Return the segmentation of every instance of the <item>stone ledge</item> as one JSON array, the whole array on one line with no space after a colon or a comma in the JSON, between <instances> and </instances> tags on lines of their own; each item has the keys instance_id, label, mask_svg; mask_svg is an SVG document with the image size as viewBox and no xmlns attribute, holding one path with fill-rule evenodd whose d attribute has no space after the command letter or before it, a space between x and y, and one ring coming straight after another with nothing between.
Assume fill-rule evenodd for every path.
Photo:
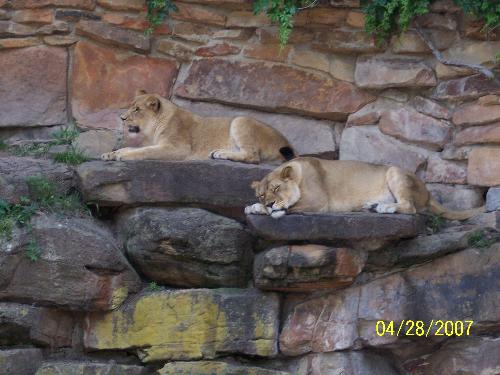
<instances>
[{"instance_id":1,"label":"stone ledge","mask_svg":"<svg viewBox=\"0 0 500 375\"><path fill-rule=\"evenodd\" d=\"M323 242L343 240L392 239L416 237L421 227L419 216L396 214L386 214L364 213L310 214L297 214L287 215L279 219L274 219L268 216L260 215L247 215L247 222L253 233L267 240L276 241L316 241Z\"/></svg>"},{"instance_id":2,"label":"stone ledge","mask_svg":"<svg viewBox=\"0 0 500 375\"><path fill-rule=\"evenodd\" d=\"M99 161L82 164L77 169L77 173L80 189L85 200L95 202L102 206L115 206L137 204L173 204L178 203L241 209L246 205L255 202L255 195L250 186L252 181L261 179L272 170L272 166L254 165L230 162L206 160L208 161L161 161L103 162Z\"/></svg>"}]
</instances>

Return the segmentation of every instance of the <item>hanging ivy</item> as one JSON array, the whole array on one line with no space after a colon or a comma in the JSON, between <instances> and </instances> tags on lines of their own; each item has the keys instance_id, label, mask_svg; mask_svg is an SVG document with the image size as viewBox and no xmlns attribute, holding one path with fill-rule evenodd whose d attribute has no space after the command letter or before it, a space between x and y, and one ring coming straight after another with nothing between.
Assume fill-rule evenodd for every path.
<instances>
[{"instance_id":1,"label":"hanging ivy","mask_svg":"<svg viewBox=\"0 0 500 375\"><path fill-rule=\"evenodd\" d=\"M172 11L176 11L177 9L174 3L170 0L145 0L147 8L147 13L146 18L148 22L148 26L145 31L145 35L150 35L154 32L155 28L161 25L164 21L168 14Z\"/></svg>"}]
</instances>

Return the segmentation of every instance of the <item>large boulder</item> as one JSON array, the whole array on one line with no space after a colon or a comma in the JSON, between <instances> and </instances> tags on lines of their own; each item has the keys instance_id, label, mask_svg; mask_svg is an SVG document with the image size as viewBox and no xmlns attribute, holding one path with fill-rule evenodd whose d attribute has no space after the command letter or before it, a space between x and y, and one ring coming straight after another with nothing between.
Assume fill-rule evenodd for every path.
<instances>
[{"instance_id":1,"label":"large boulder","mask_svg":"<svg viewBox=\"0 0 500 375\"><path fill-rule=\"evenodd\" d=\"M260 237L270 241L290 241L327 242L337 242L341 240L355 241L379 239L383 240L414 237L418 234L420 227L419 217L415 215L391 214L361 213L352 213L313 214L311 213L286 215L277 220L266 215L247 215L247 222L253 232Z\"/></svg>"},{"instance_id":2,"label":"large boulder","mask_svg":"<svg viewBox=\"0 0 500 375\"><path fill-rule=\"evenodd\" d=\"M0 346L17 346L34 345L55 348L71 346L75 323L71 314L57 309L38 307L13 303L8 303L0 302Z\"/></svg>"},{"instance_id":3,"label":"large boulder","mask_svg":"<svg viewBox=\"0 0 500 375\"><path fill-rule=\"evenodd\" d=\"M481 186L493 186L500 185L500 163L498 162L500 159L500 147L482 147L480 148L475 148L470 152L467 175L467 181L469 184Z\"/></svg>"},{"instance_id":4,"label":"large boulder","mask_svg":"<svg viewBox=\"0 0 500 375\"><path fill-rule=\"evenodd\" d=\"M0 240L0 263L2 267L0 278L0 300L19 301L86 311L115 309L122 303L130 292L137 291L140 287L140 279L130 266L108 230L94 220L79 217L67 218L54 215L52 216L38 216L32 220L32 231L14 231L11 241L7 239ZM32 255L32 260L25 254L32 250L34 240L37 252Z\"/></svg>"},{"instance_id":5,"label":"large boulder","mask_svg":"<svg viewBox=\"0 0 500 375\"><path fill-rule=\"evenodd\" d=\"M0 373L8 375L33 375L40 365L43 359L42 351L40 349L30 348L26 348L24 349L16 349L0 350Z\"/></svg>"},{"instance_id":6,"label":"large boulder","mask_svg":"<svg viewBox=\"0 0 500 375\"><path fill-rule=\"evenodd\" d=\"M118 309L106 314L92 313L87 316L84 331L84 345L87 350L126 350L136 352L142 361L210 359L226 354L240 354L267 357L277 355L279 300L276 294L265 294L249 289L192 289L190 290L168 290L140 295L128 301Z\"/></svg>"},{"instance_id":7,"label":"large boulder","mask_svg":"<svg viewBox=\"0 0 500 375\"><path fill-rule=\"evenodd\" d=\"M357 275L362 271L366 257L361 251L345 248L333 248L320 245L290 245L270 249L261 253L255 258L254 267L254 281L257 288L268 290L291 292L307 292L325 289L332 290L352 284Z\"/></svg>"},{"instance_id":8,"label":"large boulder","mask_svg":"<svg viewBox=\"0 0 500 375\"><path fill-rule=\"evenodd\" d=\"M175 78L177 74L177 67L175 62L167 59L152 58L139 55L131 55L112 48L104 48L85 41L81 41L76 44L74 55L74 64L72 74L72 94L71 102L73 115L81 127L89 128L104 128L120 130L122 126L119 114L132 103L136 89L141 89L164 96L168 97Z\"/></svg>"},{"instance_id":9,"label":"large boulder","mask_svg":"<svg viewBox=\"0 0 500 375\"><path fill-rule=\"evenodd\" d=\"M128 257L139 272L150 279L162 284L186 287L244 287L249 279L250 263L252 256L252 238L242 225L231 219L196 208L137 208L121 214L118 219L118 227L125 240L124 246Z\"/></svg>"},{"instance_id":10,"label":"large boulder","mask_svg":"<svg viewBox=\"0 0 500 375\"><path fill-rule=\"evenodd\" d=\"M289 372L268 369L260 367L248 366L236 363L231 363L219 361L196 361L192 362L172 362L167 364L158 371L159 375L205 375L209 374L226 375L290 375Z\"/></svg>"},{"instance_id":11,"label":"large boulder","mask_svg":"<svg viewBox=\"0 0 500 375\"><path fill-rule=\"evenodd\" d=\"M114 360L108 363L88 362L66 361L50 361L48 362L44 362L41 367L37 370L35 375L102 375L106 374L127 375L147 375L149 372L146 368L141 366L116 364Z\"/></svg>"},{"instance_id":12,"label":"large boulder","mask_svg":"<svg viewBox=\"0 0 500 375\"><path fill-rule=\"evenodd\" d=\"M186 78L176 90L176 95L189 99L227 103L248 107L260 108L270 111L290 112L309 115L320 118L338 120L343 120L351 113L375 99L371 94L361 91L350 83L331 79L326 79L322 76L282 65L272 65L262 62L243 62L215 59L205 59L194 61L191 65Z\"/></svg>"},{"instance_id":13,"label":"large boulder","mask_svg":"<svg viewBox=\"0 0 500 375\"><path fill-rule=\"evenodd\" d=\"M432 97L439 100L462 100L475 99L488 94L500 94L500 83L494 80L491 80L480 73L479 74L468 77L448 80L440 82L435 89Z\"/></svg>"},{"instance_id":14,"label":"large boulder","mask_svg":"<svg viewBox=\"0 0 500 375\"><path fill-rule=\"evenodd\" d=\"M67 93L66 76L62 72L67 72L68 54L64 48L41 46L0 51L0 64L2 71L0 79L0 127L27 126L54 125L67 123L66 104Z\"/></svg>"},{"instance_id":15,"label":"large boulder","mask_svg":"<svg viewBox=\"0 0 500 375\"><path fill-rule=\"evenodd\" d=\"M471 334L498 329L500 325L500 311L497 305L497 298L500 281L497 276L500 271L500 243L486 249L469 249L440 258L430 263L380 278L361 286L351 287L338 292L299 303L289 310L280 338L280 348L285 355L297 355L309 352L328 352L368 346L382 346L392 344L399 340L398 336L389 334L378 336L375 329L377 321L394 322L395 331L404 320L424 321L427 326L438 319L444 321L473 320ZM433 326L431 337L436 331L437 326Z\"/></svg>"},{"instance_id":16,"label":"large boulder","mask_svg":"<svg viewBox=\"0 0 500 375\"><path fill-rule=\"evenodd\" d=\"M186 161L182 162L156 161L113 162L106 163L100 162L91 162L82 164L76 169L80 188L85 200L97 203L102 206L113 206L137 204L170 204L177 203L192 204L210 207L220 207L232 209L237 209L238 214L243 213L243 207L255 201L255 193L250 186L252 181L260 180L274 168L269 166L238 163L227 161L210 161Z\"/></svg>"},{"instance_id":17,"label":"large boulder","mask_svg":"<svg viewBox=\"0 0 500 375\"><path fill-rule=\"evenodd\" d=\"M53 182L58 192L62 194L68 193L71 189L75 187L74 173L67 165L56 163L50 160L38 159L23 157L6 156L8 157L0 157L0 169L2 172L0 176L0 199L13 203L18 202L21 196L30 196L30 190L27 181L28 177L42 177L47 180Z\"/></svg>"}]
</instances>

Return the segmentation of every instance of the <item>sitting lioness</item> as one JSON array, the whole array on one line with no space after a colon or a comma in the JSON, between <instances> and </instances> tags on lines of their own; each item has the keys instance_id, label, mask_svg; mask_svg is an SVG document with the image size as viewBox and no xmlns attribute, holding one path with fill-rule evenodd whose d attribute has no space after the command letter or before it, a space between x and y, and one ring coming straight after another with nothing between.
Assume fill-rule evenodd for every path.
<instances>
[{"instance_id":1,"label":"sitting lioness","mask_svg":"<svg viewBox=\"0 0 500 375\"><path fill-rule=\"evenodd\" d=\"M272 162L279 163L292 158L294 153L287 140L276 130L249 117L223 118L205 118L192 113L175 105L168 100L158 95L148 93L139 90L131 107L120 116L129 132L142 134L144 138L144 147L134 148L127 147L111 152L102 154L101 159L106 160L131 160L152 159L185 160L222 159L249 163Z\"/></svg>"},{"instance_id":2,"label":"sitting lioness","mask_svg":"<svg viewBox=\"0 0 500 375\"><path fill-rule=\"evenodd\" d=\"M463 211L450 211L443 207L431 197L423 182L413 174L398 167L377 165L356 161L342 161L324 160L311 157L299 157L280 166L265 177L260 182L256 181L251 184L260 202L245 208L245 214L266 214L278 219L287 213L312 212L316 213L361 211L367 209L382 213L392 213L413 214L427 210L451 220L463 220L485 211L484 207Z\"/></svg>"}]
</instances>

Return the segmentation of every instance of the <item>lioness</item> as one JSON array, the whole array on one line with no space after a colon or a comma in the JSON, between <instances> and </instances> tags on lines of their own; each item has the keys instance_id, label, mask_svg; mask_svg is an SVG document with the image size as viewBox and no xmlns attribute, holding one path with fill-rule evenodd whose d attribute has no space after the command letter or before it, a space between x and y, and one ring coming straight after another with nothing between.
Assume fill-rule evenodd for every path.
<instances>
[{"instance_id":1,"label":"lioness","mask_svg":"<svg viewBox=\"0 0 500 375\"><path fill-rule=\"evenodd\" d=\"M276 130L249 117L223 118L204 118L179 107L161 96L138 91L131 107L120 116L129 132L142 134L144 138L144 147L134 148L127 147L111 152L102 154L101 159L106 160L128 160L151 159L184 160L222 159L249 163L272 162L282 162L293 157L293 151L287 140Z\"/></svg>"},{"instance_id":2,"label":"lioness","mask_svg":"<svg viewBox=\"0 0 500 375\"><path fill-rule=\"evenodd\" d=\"M443 207L431 197L423 182L413 174L398 167L377 165L356 161L340 161L324 160L311 157L299 157L280 166L261 180L253 182L252 186L260 202L245 208L245 214L266 214L278 219L287 213L315 212L319 213L360 211L364 209L369 209L381 213L394 213L413 214L427 210L451 220L463 220L485 211L483 207L462 211L450 211Z\"/></svg>"}]
</instances>

